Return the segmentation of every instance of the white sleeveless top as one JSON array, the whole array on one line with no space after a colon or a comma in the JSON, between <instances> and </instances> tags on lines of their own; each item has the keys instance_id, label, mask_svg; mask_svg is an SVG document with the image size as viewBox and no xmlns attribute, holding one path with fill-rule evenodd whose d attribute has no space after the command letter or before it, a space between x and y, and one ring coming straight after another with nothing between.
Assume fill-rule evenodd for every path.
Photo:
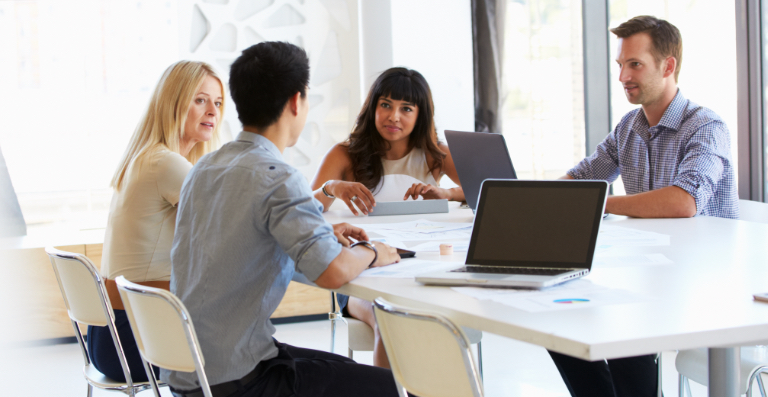
<instances>
[{"instance_id":1,"label":"white sleeveless top","mask_svg":"<svg viewBox=\"0 0 768 397\"><path fill-rule=\"evenodd\" d=\"M384 174L377 188L373 190L374 196L377 201L402 201L407 190L411 187L413 183L421 183L430 184L434 186L440 186L430 171L425 152L422 149L414 147L407 155L400 159L396 160L387 160L382 158L382 162L384 170ZM419 196L419 200L424 199Z\"/></svg>"}]
</instances>

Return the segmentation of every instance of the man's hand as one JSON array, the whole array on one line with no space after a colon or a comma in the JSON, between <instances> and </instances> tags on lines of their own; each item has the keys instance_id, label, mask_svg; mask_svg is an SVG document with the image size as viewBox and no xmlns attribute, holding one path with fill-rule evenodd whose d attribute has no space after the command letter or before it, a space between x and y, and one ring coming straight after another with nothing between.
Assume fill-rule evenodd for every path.
<instances>
[{"instance_id":1,"label":"man's hand","mask_svg":"<svg viewBox=\"0 0 768 397\"><path fill-rule=\"evenodd\" d=\"M381 242L375 241L371 243L376 247L378 255L375 263L372 264L371 267L379 267L388 265L400 262L401 258L397 252L397 249Z\"/></svg>"},{"instance_id":2,"label":"man's hand","mask_svg":"<svg viewBox=\"0 0 768 397\"><path fill-rule=\"evenodd\" d=\"M367 241L369 239L367 234L362 228L356 227L347 223L333 224L334 233L340 243L345 247L349 247L351 243L348 238L352 238L359 241L363 240Z\"/></svg>"}]
</instances>

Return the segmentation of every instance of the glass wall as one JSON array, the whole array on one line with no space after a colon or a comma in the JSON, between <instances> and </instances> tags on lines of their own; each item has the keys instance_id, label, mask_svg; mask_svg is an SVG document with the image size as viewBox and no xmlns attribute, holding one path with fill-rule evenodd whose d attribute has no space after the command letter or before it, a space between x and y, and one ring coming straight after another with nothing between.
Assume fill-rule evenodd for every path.
<instances>
[{"instance_id":1,"label":"glass wall","mask_svg":"<svg viewBox=\"0 0 768 397\"><path fill-rule=\"evenodd\" d=\"M0 131L0 144L26 222L31 228L44 223L77 222L80 228L104 227L111 194L109 182L119 159L148 102L152 90L166 67L179 58L179 30L176 22L178 13L176 1L153 1L70 0L64 1L0 1L0 107L4 124Z\"/></svg>"},{"instance_id":2,"label":"glass wall","mask_svg":"<svg viewBox=\"0 0 768 397\"><path fill-rule=\"evenodd\" d=\"M763 201L768 203L768 123L766 123L766 117L768 117L768 0L762 0L761 5L762 55L762 65L763 69L762 74L762 101L764 107L762 116L763 136L762 164L763 170Z\"/></svg>"},{"instance_id":3,"label":"glass wall","mask_svg":"<svg viewBox=\"0 0 768 397\"><path fill-rule=\"evenodd\" d=\"M585 151L581 0L511 0L507 2L505 26L503 70L504 96L502 114L502 129L519 179L553 179L559 177L584 157Z\"/></svg>"},{"instance_id":4,"label":"glass wall","mask_svg":"<svg viewBox=\"0 0 768 397\"><path fill-rule=\"evenodd\" d=\"M687 99L713 110L722 118L729 127L731 138L732 162L737 165L737 74L735 23L735 3L719 0L611 0L609 4L610 19L609 26L614 27L635 16L642 15L651 15L669 21L679 29L683 38L684 49L678 86ZM611 85L611 118L614 125L629 111L636 107L628 102L618 81L619 69L615 63L617 47L617 40L612 33L610 37Z\"/></svg>"}]
</instances>

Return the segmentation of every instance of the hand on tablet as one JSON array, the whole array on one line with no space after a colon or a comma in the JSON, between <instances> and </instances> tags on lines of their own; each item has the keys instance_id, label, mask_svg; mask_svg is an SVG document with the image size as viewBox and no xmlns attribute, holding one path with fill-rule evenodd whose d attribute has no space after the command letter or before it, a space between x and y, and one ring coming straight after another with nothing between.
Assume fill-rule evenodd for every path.
<instances>
[{"instance_id":1,"label":"hand on tablet","mask_svg":"<svg viewBox=\"0 0 768 397\"><path fill-rule=\"evenodd\" d=\"M403 200L407 200L409 197L415 200L420 196L426 199L451 199L451 192L447 189L443 189L439 187L428 184L418 183L414 183L407 191L404 196Z\"/></svg>"}]
</instances>

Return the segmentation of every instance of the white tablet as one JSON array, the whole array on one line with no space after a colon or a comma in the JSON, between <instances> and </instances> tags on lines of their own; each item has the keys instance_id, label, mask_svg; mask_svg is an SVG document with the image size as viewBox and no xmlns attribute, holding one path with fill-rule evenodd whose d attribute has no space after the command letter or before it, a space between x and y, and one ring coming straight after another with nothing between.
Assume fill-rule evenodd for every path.
<instances>
[{"instance_id":1,"label":"white tablet","mask_svg":"<svg viewBox=\"0 0 768 397\"><path fill-rule=\"evenodd\" d=\"M438 200L421 200L415 201L411 200L405 201L387 201L383 202L377 201L373 211L369 212L369 216L407 215L412 214L445 213L449 212L448 199L440 199Z\"/></svg>"}]
</instances>

